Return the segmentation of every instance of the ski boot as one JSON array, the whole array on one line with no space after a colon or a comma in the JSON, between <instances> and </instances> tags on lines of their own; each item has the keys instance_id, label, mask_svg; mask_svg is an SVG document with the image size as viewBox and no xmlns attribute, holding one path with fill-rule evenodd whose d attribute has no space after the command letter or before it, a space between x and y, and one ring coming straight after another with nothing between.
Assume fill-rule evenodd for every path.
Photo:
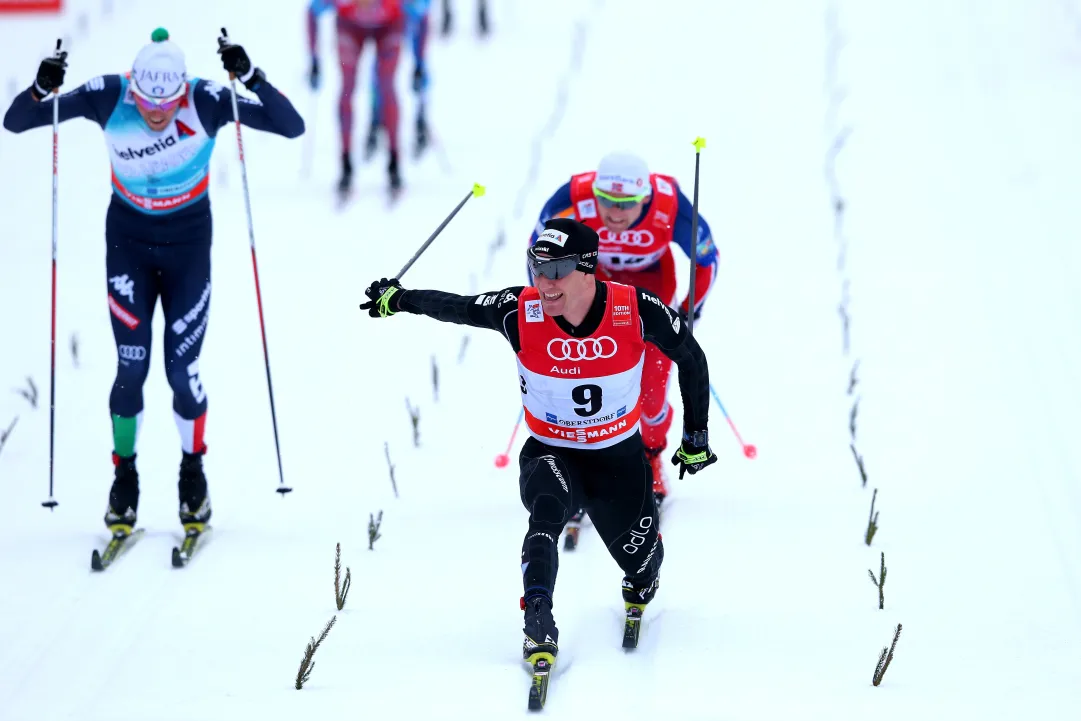
<instances>
[{"instance_id":1,"label":"ski boot","mask_svg":"<svg viewBox=\"0 0 1081 721\"><path fill-rule=\"evenodd\" d=\"M578 509L572 516L566 525L564 539L564 551L572 551L576 548L584 514L584 509Z\"/></svg>"},{"instance_id":2,"label":"ski boot","mask_svg":"<svg viewBox=\"0 0 1081 721\"><path fill-rule=\"evenodd\" d=\"M210 518L212 510L208 493L207 483L202 466L202 454L191 454L184 452L180 467L178 486L179 504L179 517L186 533L203 533Z\"/></svg>"},{"instance_id":3,"label":"ski boot","mask_svg":"<svg viewBox=\"0 0 1081 721\"><path fill-rule=\"evenodd\" d=\"M344 200L349 194L351 190L353 170L350 156L348 152L343 152L342 157L342 175L338 185L338 190L339 198Z\"/></svg>"},{"instance_id":4,"label":"ski boot","mask_svg":"<svg viewBox=\"0 0 1081 721\"><path fill-rule=\"evenodd\" d=\"M521 601L521 607L524 612L524 626L523 659L532 666L532 681L529 694L528 703L529 710L541 710L545 703L550 674L558 652L558 631L552 615L552 602L547 596L533 596L528 601L523 597Z\"/></svg>"},{"instance_id":5,"label":"ski boot","mask_svg":"<svg viewBox=\"0 0 1081 721\"><path fill-rule=\"evenodd\" d=\"M622 593L625 604L625 611L626 615L622 645L624 649L632 649L637 647L641 630L641 623L647 604L652 601L659 586L659 577L655 577L644 585L639 581L635 581L625 577L622 584Z\"/></svg>"},{"instance_id":6,"label":"ski boot","mask_svg":"<svg viewBox=\"0 0 1081 721\"><path fill-rule=\"evenodd\" d=\"M425 117L423 113L419 113L416 122L416 140L415 155L419 157L427 148L429 144L429 132Z\"/></svg>"},{"instance_id":7,"label":"ski boot","mask_svg":"<svg viewBox=\"0 0 1081 721\"><path fill-rule=\"evenodd\" d=\"M389 185L392 196L397 196L401 189L402 185L401 177L399 172L398 155L396 150L391 150L388 166Z\"/></svg>"},{"instance_id":8,"label":"ski boot","mask_svg":"<svg viewBox=\"0 0 1081 721\"><path fill-rule=\"evenodd\" d=\"M364 149L364 161L368 163L374 155L378 145L378 135L379 125L373 113L373 117L369 127Z\"/></svg>"},{"instance_id":9,"label":"ski boot","mask_svg":"<svg viewBox=\"0 0 1081 721\"><path fill-rule=\"evenodd\" d=\"M652 469L653 481L653 491L655 504L659 514L663 502L668 494L667 479L664 459L662 455L664 448L651 449L646 447L645 453Z\"/></svg>"},{"instance_id":10,"label":"ski boot","mask_svg":"<svg viewBox=\"0 0 1081 721\"><path fill-rule=\"evenodd\" d=\"M127 458L118 457L114 452L113 457L114 467L114 481L110 490L107 511L104 517L104 523L115 538L130 536L137 521L137 509L139 498L139 480L135 462L135 454Z\"/></svg>"}]
</instances>

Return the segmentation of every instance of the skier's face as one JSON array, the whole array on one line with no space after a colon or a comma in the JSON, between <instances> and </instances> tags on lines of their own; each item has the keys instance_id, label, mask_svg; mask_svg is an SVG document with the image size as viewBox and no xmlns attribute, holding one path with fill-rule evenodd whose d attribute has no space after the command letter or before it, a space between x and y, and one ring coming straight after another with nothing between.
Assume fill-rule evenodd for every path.
<instances>
[{"instance_id":1,"label":"skier's face","mask_svg":"<svg viewBox=\"0 0 1081 721\"><path fill-rule=\"evenodd\" d=\"M591 275L576 270L565 277L555 280L550 279L542 275L535 276L535 284L541 296L542 311L549 316L561 316L565 314L568 306L575 307L586 294L587 289L595 283Z\"/></svg>"},{"instance_id":2,"label":"skier's face","mask_svg":"<svg viewBox=\"0 0 1081 721\"><path fill-rule=\"evenodd\" d=\"M609 231L617 233L627 230L638 221L641 212L646 199L642 199L628 207L607 207L603 204L598 202L599 214L605 226Z\"/></svg>"},{"instance_id":3,"label":"skier's face","mask_svg":"<svg viewBox=\"0 0 1081 721\"><path fill-rule=\"evenodd\" d=\"M151 109L144 108L142 105L137 105L138 111L151 130L155 132L160 132L166 129L172 122L180 107L175 105L166 110L158 107Z\"/></svg>"}]
</instances>

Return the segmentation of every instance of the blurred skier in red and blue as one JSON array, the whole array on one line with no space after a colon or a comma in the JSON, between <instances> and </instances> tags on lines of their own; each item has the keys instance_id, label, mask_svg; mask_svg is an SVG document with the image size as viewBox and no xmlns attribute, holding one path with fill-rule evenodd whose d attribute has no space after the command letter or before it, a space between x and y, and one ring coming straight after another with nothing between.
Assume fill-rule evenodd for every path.
<instances>
[{"instance_id":1,"label":"blurred skier in red and blue","mask_svg":"<svg viewBox=\"0 0 1081 721\"><path fill-rule=\"evenodd\" d=\"M339 60L343 76L339 107L342 156L342 174L339 184L339 194L346 197L352 189L353 169L351 155L353 116L352 100L356 85L357 66L366 41L373 40L376 47L376 72L378 79L382 123L387 131L389 150L388 174L391 193L396 195L402 186L398 156L398 104L394 82L405 25L405 15L401 0L311 0L308 15L309 46L312 57L310 80L313 89L318 88L321 73L318 55L318 17L327 10L334 9L337 15L336 23Z\"/></svg>"},{"instance_id":2,"label":"blurred skier in red and blue","mask_svg":"<svg viewBox=\"0 0 1081 721\"><path fill-rule=\"evenodd\" d=\"M665 304L675 307L677 280L673 243L696 261L694 316L696 320L717 276L718 256L707 221L699 217L697 240L692 240L692 203L680 189L674 177L650 172L644 159L629 153L611 153L602 159L596 171L577 174L557 190L545 205L529 243L533 245L550 218L571 217L599 232L598 279L644 288L658 295ZM654 492L658 506L669 493L662 455L674 416L666 395L672 361L653 344L647 343L641 398L641 431L653 474ZM568 549L576 543L580 511L568 526ZM680 304L680 318L673 318L673 323L687 322L689 297Z\"/></svg>"},{"instance_id":3,"label":"blurred skier in red and blue","mask_svg":"<svg viewBox=\"0 0 1081 721\"><path fill-rule=\"evenodd\" d=\"M406 37L412 49L414 62L414 69L412 77L412 87L417 99L417 111L415 123L415 155L419 156L427 148L429 140L429 130L427 120L427 92L429 84L428 66L426 60L426 53L429 28L429 14L431 7L431 0L402 0L406 19ZM382 115L382 104L381 100L383 93L378 67L373 67L372 88L372 114L365 147L365 161L373 156L378 144L378 130L384 126Z\"/></svg>"}]
</instances>

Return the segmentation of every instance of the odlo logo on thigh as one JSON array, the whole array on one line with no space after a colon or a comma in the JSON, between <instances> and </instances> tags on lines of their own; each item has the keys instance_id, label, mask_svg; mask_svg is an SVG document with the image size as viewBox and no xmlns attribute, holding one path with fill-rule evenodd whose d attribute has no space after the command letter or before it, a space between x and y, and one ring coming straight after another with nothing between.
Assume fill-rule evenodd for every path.
<instances>
[{"instance_id":1,"label":"odlo logo on thigh","mask_svg":"<svg viewBox=\"0 0 1081 721\"><path fill-rule=\"evenodd\" d=\"M197 359L187 366L187 371L189 378L189 387L193 396L198 403L202 403L205 399L206 395L201 383L199 376L199 361Z\"/></svg>"},{"instance_id":2,"label":"odlo logo on thigh","mask_svg":"<svg viewBox=\"0 0 1081 721\"><path fill-rule=\"evenodd\" d=\"M622 546L623 550L629 554L636 554L640 547L644 545L648 531L652 526L653 520L651 516L641 518L638 525L641 530L637 529L630 530L631 537L630 541Z\"/></svg>"}]
</instances>

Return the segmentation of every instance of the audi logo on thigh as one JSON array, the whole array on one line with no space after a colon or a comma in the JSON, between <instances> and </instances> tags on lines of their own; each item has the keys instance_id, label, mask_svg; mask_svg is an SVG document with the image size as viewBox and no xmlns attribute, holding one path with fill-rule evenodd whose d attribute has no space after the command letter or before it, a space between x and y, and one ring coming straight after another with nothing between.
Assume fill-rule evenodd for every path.
<instances>
[{"instance_id":1,"label":"audi logo on thigh","mask_svg":"<svg viewBox=\"0 0 1081 721\"><path fill-rule=\"evenodd\" d=\"M638 247L646 247L652 245L655 240L654 236L650 230L630 230L613 233L606 228L602 228L598 234L600 244L633 246Z\"/></svg>"},{"instance_id":2,"label":"audi logo on thigh","mask_svg":"<svg viewBox=\"0 0 1081 721\"><path fill-rule=\"evenodd\" d=\"M547 352L552 359L559 361L582 361L611 358L617 353L617 344L611 337L602 336L597 338L575 339L552 339L547 346Z\"/></svg>"},{"instance_id":3,"label":"audi logo on thigh","mask_svg":"<svg viewBox=\"0 0 1081 721\"><path fill-rule=\"evenodd\" d=\"M123 345L118 345L118 354L120 359L131 361L141 361L146 359L147 352L145 347L141 346Z\"/></svg>"}]
</instances>

